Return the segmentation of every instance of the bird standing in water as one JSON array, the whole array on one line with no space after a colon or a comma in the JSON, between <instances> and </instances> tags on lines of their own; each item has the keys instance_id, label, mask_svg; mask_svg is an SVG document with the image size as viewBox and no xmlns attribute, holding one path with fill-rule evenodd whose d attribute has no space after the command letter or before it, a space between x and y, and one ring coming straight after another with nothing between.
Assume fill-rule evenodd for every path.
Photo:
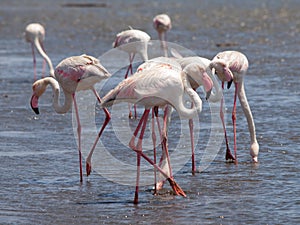
<instances>
[{"instance_id":1,"label":"bird standing in water","mask_svg":"<svg viewBox=\"0 0 300 225\"><path fill-rule=\"evenodd\" d=\"M33 93L30 104L33 110L36 114L39 114L38 105L38 100L45 91L48 85L51 85L54 94L53 107L57 113L62 114L69 111L73 101L75 110L77 123L78 143L79 160L80 170L80 181L82 182L83 179L82 172L81 138L81 127L75 93L82 90L92 90L100 104L101 100L93 85L99 82L110 77L110 73L104 68L96 58L86 55L81 55L79 56L72 56L61 61L57 66L55 70L55 78L51 77L42 78L33 83ZM103 108L106 117L101 129L100 130L92 148L86 160L86 165L87 175L89 175L91 171L91 158L96 145L104 129L110 120L110 114L106 108ZM65 100L63 105L59 104L60 86L64 93Z\"/></svg>"},{"instance_id":2,"label":"bird standing in water","mask_svg":"<svg viewBox=\"0 0 300 225\"><path fill-rule=\"evenodd\" d=\"M25 29L25 37L26 41L31 43L33 59L34 73L34 80L36 80L36 60L34 48L35 47L44 59L44 65L46 60L46 63L47 61L50 71L51 72L49 72L52 77L54 77L54 71L52 63L50 59L46 53L44 49L43 40L44 42L45 36L45 30L43 26L41 24L37 23L30 23Z\"/></svg>"},{"instance_id":3,"label":"bird standing in water","mask_svg":"<svg viewBox=\"0 0 300 225\"><path fill-rule=\"evenodd\" d=\"M237 158L236 151L237 153L236 136L236 99L238 95L238 97L248 124L251 142L250 149L250 154L252 158L253 162L258 162L259 145L257 141L256 136L254 120L252 114L246 95L244 85L244 75L246 74L248 67L248 61L247 57L243 54L237 51L224 51L219 53L213 58L212 63L213 65L217 62L223 62L228 65L229 68L233 75L233 79L235 87L234 101L233 106L232 114L232 118L234 134L234 157L231 153L229 147L226 131L224 120L224 115L222 111L223 105L223 98L221 104L221 109L220 113L223 125L227 148L226 153L226 160L232 160L237 164ZM224 88L224 84L225 80L224 71L221 67L215 66L217 75L222 82L222 88Z\"/></svg>"},{"instance_id":4,"label":"bird standing in water","mask_svg":"<svg viewBox=\"0 0 300 225\"><path fill-rule=\"evenodd\" d=\"M150 109L154 107L165 107L168 103L177 111L180 117L185 118L192 118L202 111L202 101L198 95L190 86L185 72L172 69L172 67L168 64L163 64L159 63L157 66L153 65L149 68L138 72L132 76L124 80L106 95L103 98L102 106L106 107L119 102L128 102L143 105L145 109L144 113L140 120L138 125L129 143L129 147L137 153L137 171L136 188L134 202L136 205L138 202L138 192L140 172L140 161L142 157L157 169L169 182L175 194L185 196L185 194L181 188L176 184L172 176L171 176L165 172L150 159L142 150L142 144ZM186 92L193 102L193 108L187 108L184 106L183 97ZM140 132L137 144L133 143ZM167 116L164 116L164 124L166 124Z\"/></svg>"}]
</instances>

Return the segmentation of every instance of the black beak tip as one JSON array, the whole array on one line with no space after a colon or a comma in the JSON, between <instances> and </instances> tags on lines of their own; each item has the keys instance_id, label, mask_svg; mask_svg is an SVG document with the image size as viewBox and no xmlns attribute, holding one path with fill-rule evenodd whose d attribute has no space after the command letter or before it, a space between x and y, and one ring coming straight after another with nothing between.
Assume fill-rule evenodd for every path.
<instances>
[{"instance_id":1,"label":"black beak tip","mask_svg":"<svg viewBox=\"0 0 300 225\"><path fill-rule=\"evenodd\" d=\"M32 109L38 116L39 112L39 109L37 108L32 107Z\"/></svg>"},{"instance_id":2,"label":"black beak tip","mask_svg":"<svg viewBox=\"0 0 300 225\"><path fill-rule=\"evenodd\" d=\"M234 80L232 80L228 82L227 85L227 89L229 89L230 88L233 81Z\"/></svg>"},{"instance_id":3,"label":"black beak tip","mask_svg":"<svg viewBox=\"0 0 300 225\"><path fill-rule=\"evenodd\" d=\"M207 92L206 95L206 100L208 100L211 94L211 90Z\"/></svg>"}]
</instances>

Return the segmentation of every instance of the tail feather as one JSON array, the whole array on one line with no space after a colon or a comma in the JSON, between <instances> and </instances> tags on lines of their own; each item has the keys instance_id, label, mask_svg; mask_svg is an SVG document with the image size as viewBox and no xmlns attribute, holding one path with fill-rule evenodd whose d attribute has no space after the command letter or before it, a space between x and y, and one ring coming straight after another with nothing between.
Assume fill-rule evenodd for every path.
<instances>
[{"instance_id":1,"label":"tail feather","mask_svg":"<svg viewBox=\"0 0 300 225\"><path fill-rule=\"evenodd\" d=\"M124 80L120 83L113 89L106 94L102 99L102 102L101 107L107 107L112 105L117 102L129 102L133 101L134 97L134 84L135 86L133 79L131 79L132 77L129 78Z\"/></svg>"}]
</instances>

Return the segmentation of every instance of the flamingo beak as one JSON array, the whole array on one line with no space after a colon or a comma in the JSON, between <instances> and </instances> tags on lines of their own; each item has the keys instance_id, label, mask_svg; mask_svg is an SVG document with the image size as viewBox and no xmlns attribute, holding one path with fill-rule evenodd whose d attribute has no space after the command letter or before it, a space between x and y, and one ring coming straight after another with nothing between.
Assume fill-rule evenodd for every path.
<instances>
[{"instance_id":1,"label":"flamingo beak","mask_svg":"<svg viewBox=\"0 0 300 225\"><path fill-rule=\"evenodd\" d=\"M212 89L211 89L207 91L206 94L206 100L208 100L211 94Z\"/></svg>"},{"instance_id":2,"label":"flamingo beak","mask_svg":"<svg viewBox=\"0 0 300 225\"><path fill-rule=\"evenodd\" d=\"M227 67L226 67L222 70L224 70L224 74L226 79L228 83L227 84L227 88L228 90L231 86L233 79L233 75L231 70Z\"/></svg>"},{"instance_id":3,"label":"flamingo beak","mask_svg":"<svg viewBox=\"0 0 300 225\"><path fill-rule=\"evenodd\" d=\"M30 103L31 107L33 111L37 114L39 114L38 103L38 96L37 96L34 94L33 93Z\"/></svg>"},{"instance_id":4,"label":"flamingo beak","mask_svg":"<svg viewBox=\"0 0 300 225\"><path fill-rule=\"evenodd\" d=\"M227 89L229 89L230 88L233 81L233 79L229 81L228 81L227 85Z\"/></svg>"}]
</instances>

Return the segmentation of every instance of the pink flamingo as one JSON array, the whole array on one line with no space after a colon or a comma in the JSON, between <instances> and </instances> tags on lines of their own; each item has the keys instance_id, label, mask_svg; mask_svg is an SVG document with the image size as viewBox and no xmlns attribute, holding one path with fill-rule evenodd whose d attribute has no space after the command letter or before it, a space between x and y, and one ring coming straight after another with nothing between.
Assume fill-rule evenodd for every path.
<instances>
[{"instance_id":1,"label":"pink flamingo","mask_svg":"<svg viewBox=\"0 0 300 225\"><path fill-rule=\"evenodd\" d=\"M43 42L45 38L45 30L43 26L41 24L37 23L32 23L28 25L27 25L25 29L25 37L26 41L31 43L33 59L34 73L34 80L36 80L36 59L35 55L34 46L35 46L44 59L44 63L47 62L50 70L50 74L53 78L54 76L54 71L52 63L50 59L46 53L44 49Z\"/></svg>"},{"instance_id":2,"label":"pink flamingo","mask_svg":"<svg viewBox=\"0 0 300 225\"><path fill-rule=\"evenodd\" d=\"M133 30L130 26L131 29L123 31L117 34L116 37L115 41L113 43L113 47L124 51L128 53L129 57L129 65L125 74L125 80L128 76L130 70L130 74L132 74L133 73L132 68L132 64L136 53L138 53L144 62L148 60L148 55L147 51L148 47L148 43L150 40L150 36L145 32L140 30L134 29ZM131 110L131 106L129 104L129 118L133 118ZM136 108L136 106L134 106L134 110L135 118L137 117Z\"/></svg>"},{"instance_id":3,"label":"pink flamingo","mask_svg":"<svg viewBox=\"0 0 300 225\"><path fill-rule=\"evenodd\" d=\"M184 57L177 60L180 64L187 75L192 88L195 90L200 86L209 87L208 82L212 82L216 92L212 92L209 96L206 97L207 100L214 102L221 100L222 96L222 92L216 79L213 73L210 60L202 57ZM191 118L189 121L191 141L192 157L192 173L195 174L196 170L195 156L194 149L193 123ZM226 78L228 81L232 81L233 77L228 68L228 73L226 73ZM205 91L208 91L207 87Z\"/></svg>"},{"instance_id":4,"label":"pink flamingo","mask_svg":"<svg viewBox=\"0 0 300 225\"><path fill-rule=\"evenodd\" d=\"M224 115L222 111L223 105L223 98L221 104L221 109L220 113L223 125L227 148L226 153L226 160L232 160L237 164L237 158L236 153L237 149L236 142L236 97L238 96L240 102L244 113L247 120L250 137L251 141L250 152L253 162L258 162L259 145L256 138L255 126L254 121L250 107L247 100L245 91L244 86L244 75L246 74L248 67L248 62L247 57L243 54L237 51L224 51L217 54L212 60L212 64L222 61L227 64L233 75L233 80L235 85L234 104L233 102L232 118L234 134L234 158L232 155L229 148L224 120ZM216 65L216 73L219 78L222 82L222 88L224 88L224 82L226 81L224 78L224 70Z\"/></svg>"},{"instance_id":5,"label":"pink flamingo","mask_svg":"<svg viewBox=\"0 0 300 225\"><path fill-rule=\"evenodd\" d=\"M138 53L141 57L143 61L147 61L148 59L148 55L147 51L148 47L148 43L150 40L150 36L146 33L143 31L135 29L131 29L120 32L116 35L116 39L113 43L113 47L124 51L128 53L129 55L129 65L126 72L125 77L126 80L130 70L131 75L132 73L132 63L136 53Z\"/></svg>"},{"instance_id":6,"label":"pink flamingo","mask_svg":"<svg viewBox=\"0 0 300 225\"><path fill-rule=\"evenodd\" d=\"M153 19L153 27L155 28L158 33L162 48L164 52L164 56L168 58L168 54L166 40L166 32L170 30L172 27L171 21L170 17L166 14L158 14L160 15L156 15Z\"/></svg>"},{"instance_id":7,"label":"pink flamingo","mask_svg":"<svg viewBox=\"0 0 300 225\"><path fill-rule=\"evenodd\" d=\"M174 69L168 64L159 64L156 66L151 67L151 69L143 70L124 80L106 95L103 98L102 106L109 106L114 103L123 102L128 102L136 104L140 104L144 106L145 110L133 135L129 143L129 147L137 153L137 175L134 202L136 205L138 202L138 191L140 172L140 161L142 157L157 169L169 182L175 194L185 196L185 194L181 188L177 185L172 176L169 175L158 166L146 155L142 151L142 143L148 117L151 108L156 107L164 107L168 104L175 108L181 117L186 118L192 118L197 115L198 112L201 112L202 106L202 102L197 93L191 88L186 76L185 72ZM187 93L194 103L192 108L186 108L183 103L183 97L184 93ZM134 142L140 130L140 133L137 144L134 143ZM167 117L165 112L164 120L164 124L166 124Z\"/></svg>"},{"instance_id":8,"label":"pink flamingo","mask_svg":"<svg viewBox=\"0 0 300 225\"><path fill-rule=\"evenodd\" d=\"M52 77L48 77L38 80L32 84L33 92L30 105L36 114L39 114L38 105L38 98L45 92L47 85L51 85L54 93L53 107L57 113L62 114L68 112L71 107L73 100L76 114L77 123L79 159L80 171L80 180L82 183L82 170L81 147L81 127L77 105L75 96L75 92L89 89L93 91L100 104L101 100L95 89L94 84L110 77L111 76L105 68L100 63L96 58L86 55L82 55L78 56L72 56L61 61L57 66L55 70L55 79ZM103 131L110 119L110 114L106 108L103 108L106 118L100 130L92 148L86 160L86 167L87 175L89 175L91 171L91 158L96 145ZM63 105L59 104L60 85L64 93L65 100Z\"/></svg>"}]
</instances>

